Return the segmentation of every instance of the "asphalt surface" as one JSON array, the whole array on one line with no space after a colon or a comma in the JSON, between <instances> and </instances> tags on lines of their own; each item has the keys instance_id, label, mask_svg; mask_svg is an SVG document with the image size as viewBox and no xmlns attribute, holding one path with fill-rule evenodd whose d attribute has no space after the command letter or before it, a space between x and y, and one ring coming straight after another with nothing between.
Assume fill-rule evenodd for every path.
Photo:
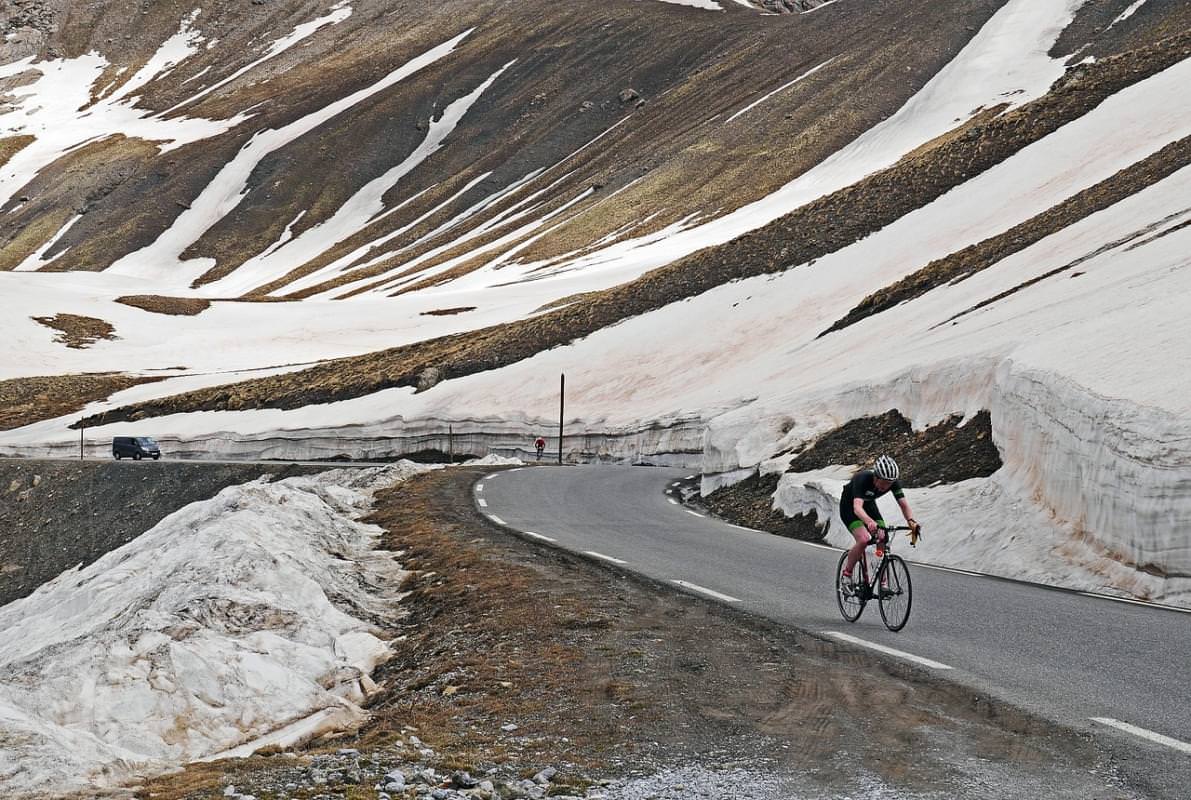
<instances>
[{"instance_id":1,"label":"asphalt surface","mask_svg":"<svg viewBox=\"0 0 1191 800\"><path fill-rule=\"evenodd\" d=\"M475 485L476 504L495 521L542 541L600 559L773 620L832 638L855 637L854 646L894 648L887 657L913 661L943 679L954 681L1067 726L1088 732L1112 750L1133 751L1164 766L1172 783L1186 787L1191 779L1191 675L1191 614L977 575L947 571L914 562L918 556L929 560L929 551L895 539L894 550L912 562L913 606L908 624L899 634L887 631L873 602L854 625L843 620L835 603L833 577L840 550L740 528L693 513L666 491L689 472L663 468L594 466L561 468L525 468L491 473Z\"/></svg>"}]
</instances>

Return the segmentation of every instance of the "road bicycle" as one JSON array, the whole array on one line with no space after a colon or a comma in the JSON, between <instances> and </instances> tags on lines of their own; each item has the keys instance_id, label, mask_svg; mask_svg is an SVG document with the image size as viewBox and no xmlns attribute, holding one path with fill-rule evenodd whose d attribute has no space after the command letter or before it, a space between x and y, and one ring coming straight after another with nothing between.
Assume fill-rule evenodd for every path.
<instances>
[{"instance_id":1,"label":"road bicycle","mask_svg":"<svg viewBox=\"0 0 1191 800\"><path fill-rule=\"evenodd\" d=\"M842 555L835 572L836 596L842 616L849 622L857 622L869 600L877 599L883 622L888 629L895 632L901 630L908 622L912 601L912 587L908 566L904 560L891 552L893 532L909 530L911 546L916 546L920 532L916 529L904 526L877 528L885 534L879 543L875 538L866 545L865 552L853 568L852 586L845 585L843 571L848 555L847 550ZM875 548L876 565L870 576L868 547Z\"/></svg>"}]
</instances>

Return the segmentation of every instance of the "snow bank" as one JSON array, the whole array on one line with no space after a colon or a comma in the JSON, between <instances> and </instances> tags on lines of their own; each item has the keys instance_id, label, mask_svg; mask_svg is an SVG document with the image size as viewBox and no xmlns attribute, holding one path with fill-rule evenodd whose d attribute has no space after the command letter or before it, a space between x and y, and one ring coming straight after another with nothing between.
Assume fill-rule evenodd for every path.
<instances>
[{"instance_id":1,"label":"snow bank","mask_svg":"<svg viewBox=\"0 0 1191 800\"><path fill-rule=\"evenodd\" d=\"M0 793L8 798L45 797L48 793L113 786L140 774L222 753L244 754L265 743L285 743L359 721L365 715L358 705L373 687L368 676L391 652L368 619L390 617L402 572L390 553L373 550L379 529L353 520L368 509L373 490L430 468L403 462L383 469L339 471L269 483L262 480L226 489L213 498L181 509L138 538L87 567L66 572L31 595L0 609ZM282 725L284 736L270 735Z\"/></svg>"}]
</instances>

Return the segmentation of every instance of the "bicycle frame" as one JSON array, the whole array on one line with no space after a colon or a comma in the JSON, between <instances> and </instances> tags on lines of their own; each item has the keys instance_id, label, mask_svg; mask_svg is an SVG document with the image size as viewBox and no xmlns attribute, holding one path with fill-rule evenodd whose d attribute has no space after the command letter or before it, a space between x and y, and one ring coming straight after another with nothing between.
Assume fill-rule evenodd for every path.
<instances>
[{"instance_id":1,"label":"bicycle frame","mask_svg":"<svg viewBox=\"0 0 1191 800\"><path fill-rule=\"evenodd\" d=\"M905 561L892 553L892 542L897 531L913 529L903 526L888 526L879 528L885 535L873 539L865 545L860 560L860 580L850 585L844 582L841 576L843 568L849 555L848 550L842 554L836 572L836 593L841 613L847 622L857 622L869 600L878 600L883 622L892 631L896 632L905 626L911 608L912 592L910 575ZM869 570L869 546L878 549L879 557L873 569ZM910 544L914 544L913 532Z\"/></svg>"}]
</instances>

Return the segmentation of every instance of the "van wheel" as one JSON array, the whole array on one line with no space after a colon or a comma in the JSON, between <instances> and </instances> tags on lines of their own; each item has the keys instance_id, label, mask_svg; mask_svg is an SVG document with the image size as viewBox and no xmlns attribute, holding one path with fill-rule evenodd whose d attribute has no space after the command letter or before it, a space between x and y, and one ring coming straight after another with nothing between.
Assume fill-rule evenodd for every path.
<instances>
[{"instance_id":1,"label":"van wheel","mask_svg":"<svg viewBox=\"0 0 1191 800\"><path fill-rule=\"evenodd\" d=\"M136 460L141 460L141 454L139 453L134 453L133 455L133 459Z\"/></svg>"},{"instance_id":2,"label":"van wheel","mask_svg":"<svg viewBox=\"0 0 1191 800\"><path fill-rule=\"evenodd\" d=\"M153 460L157 460L160 458L160 454L156 454L152 456Z\"/></svg>"},{"instance_id":3,"label":"van wheel","mask_svg":"<svg viewBox=\"0 0 1191 800\"><path fill-rule=\"evenodd\" d=\"M113 453L114 457L117 461L121 459L121 455L118 453Z\"/></svg>"}]
</instances>

